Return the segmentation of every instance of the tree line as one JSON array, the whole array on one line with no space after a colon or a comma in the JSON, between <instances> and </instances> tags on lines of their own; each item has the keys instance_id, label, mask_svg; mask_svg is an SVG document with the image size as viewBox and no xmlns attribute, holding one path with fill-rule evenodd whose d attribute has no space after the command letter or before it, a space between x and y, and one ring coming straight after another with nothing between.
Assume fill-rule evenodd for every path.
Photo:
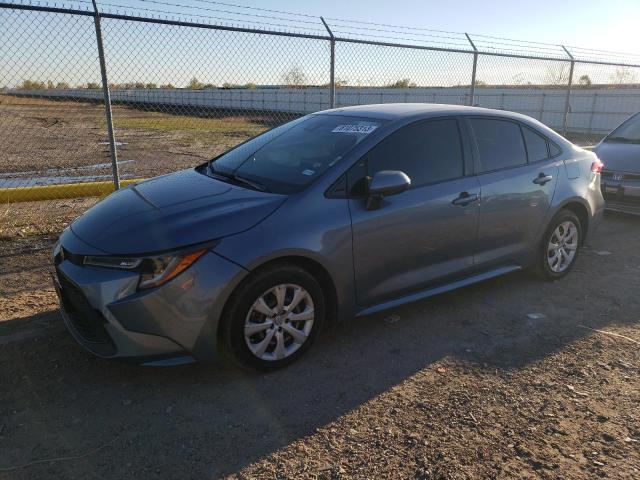
<instances>
[{"instance_id":1,"label":"tree line","mask_svg":"<svg viewBox=\"0 0 640 480\"><path fill-rule=\"evenodd\" d=\"M73 86L67 82L37 81L27 79L17 86L18 89L25 90L64 89L69 89L73 88L80 89L102 89L102 84L94 82L89 82ZM216 89L220 88L227 89L235 88L256 89L257 85L255 83L237 84L226 82L219 86L215 84L201 82L196 78L194 78L183 88L191 90L197 90ZM150 82L125 82L123 83L109 83L110 89L173 89L180 88L171 83L161 84L160 85Z\"/></svg>"},{"instance_id":2,"label":"tree line","mask_svg":"<svg viewBox=\"0 0 640 480\"><path fill-rule=\"evenodd\" d=\"M184 87L176 87L173 83L158 84L151 82L135 82L111 83L110 88L114 90L121 89L171 89L182 88L188 90L230 89L258 89L258 84L251 82L242 84L227 82L220 85L200 81L197 77L193 77ZM521 74L514 75L511 81L503 84L489 83L481 79L476 79L475 83L476 87L506 87L529 86L533 87L550 86L555 86L559 87L568 84L569 76L569 66L565 63L560 63L548 68L542 81L534 83L525 80ZM17 88L24 90L65 89L75 88L84 89L101 89L102 85L95 82L90 82L72 87L68 82L38 81L26 79ZM317 85L310 84L308 77L303 70L298 67L293 67L281 76L282 85L273 85L269 87L281 86L291 88L329 87L328 83ZM609 77L609 82L597 83L601 85L635 84L637 80L635 73L627 67L618 67ZM416 83L409 78L401 78L380 87L403 89L419 87ZM588 74L581 74L574 82L574 86L586 88L595 85L591 78ZM336 89L350 86L347 80L338 78L335 82ZM457 84L453 87L466 87L470 85ZM365 85L355 85L361 88Z\"/></svg>"}]
</instances>

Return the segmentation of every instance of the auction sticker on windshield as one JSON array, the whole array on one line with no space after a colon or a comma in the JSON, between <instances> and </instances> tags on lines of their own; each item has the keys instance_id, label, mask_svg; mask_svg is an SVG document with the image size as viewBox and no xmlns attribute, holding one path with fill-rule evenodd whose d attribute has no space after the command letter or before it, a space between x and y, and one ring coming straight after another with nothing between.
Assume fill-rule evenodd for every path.
<instances>
[{"instance_id":1,"label":"auction sticker on windshield","mask_svg":"<svg viewBox=\"0 0 640 480\"><path fill-rule=\"evenodd\" d=\"M332 130L332 133L346 133L369 134L378 127L374 125L339 125Z\"/></svg>"}]
</instances>

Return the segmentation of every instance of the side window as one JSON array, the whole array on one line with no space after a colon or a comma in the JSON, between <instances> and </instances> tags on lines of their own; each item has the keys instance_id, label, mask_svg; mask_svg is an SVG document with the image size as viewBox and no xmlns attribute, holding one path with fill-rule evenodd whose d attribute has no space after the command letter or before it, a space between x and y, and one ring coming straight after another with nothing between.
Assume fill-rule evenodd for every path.
<instances>
[{"instance_id":1,"label":"side window","mask_svg":"<svg viewBox=\"0 0 640 480\"><path fill-rule=\"evenodd\" d=\"M525 165L527 161L526 153L522 134L521 134L519 125L510 121L497 119L475 118L470 119L472 127L476 140L480 157L481 173L514 166Z\"/></svg>"},{"instance_id":2,"label":"side window","mask_svg":"<svg viewBox=\"0 0 640 480\"><path fill-rule=\"evenodd\" d=\"M549 156L547 146L547 140L531 129L523 125L522 130L524 136L529 162L534 162L547 159Z\"/></svg>"},{"instance_id":3,"label":"side window","mask_svg":"<svg viewBox=\"0 0 640 480\"><path fill-rule=\"evenodd\" d=\"M562 152L562 151L558 146L551 142L549 142L550 152L551 157L554 157Z\"/></svg>"},{"instance_id":4,"label":"side window","mask_svg":"<svg viewBox=\"0 0 640 480\"><path fill-rule=\"evenodd\" d=\"M365 156L367 163L367 174L372 177L376 172L383 170L401 170L409 176L414 187L461 177L464 175L464 165L461 141L458 125L455 119L425 121L409 125L393 133L376 146Z\"/></svg>"},{"instance_id":5,"label":"side window","mask_svg":"<svg viewBox=\"0 0 640 480\"><path fill-rule=\"evenodd\" d=\"M347 189L349 197L361 197L367 194L368 181L366 163L366 156L363 157L347 171Z\"/></svg>"}]
</instances>

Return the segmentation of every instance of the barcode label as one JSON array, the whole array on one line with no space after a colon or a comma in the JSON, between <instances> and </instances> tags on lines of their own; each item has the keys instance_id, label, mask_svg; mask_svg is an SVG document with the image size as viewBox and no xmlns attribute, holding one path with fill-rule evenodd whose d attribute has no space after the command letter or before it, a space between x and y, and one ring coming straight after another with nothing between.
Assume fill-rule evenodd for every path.
<instances>
[{"instance_id":1,"label":"barcode label","mask_svg":"<svg viewBox=\"0 0 640 480\"><path fill-rule=\"evenodd\" d=\"M378 126L370 125L339 125L332 130L333 133L347 133L368 134L375 130Z\"/></svg>"}]
</instances>

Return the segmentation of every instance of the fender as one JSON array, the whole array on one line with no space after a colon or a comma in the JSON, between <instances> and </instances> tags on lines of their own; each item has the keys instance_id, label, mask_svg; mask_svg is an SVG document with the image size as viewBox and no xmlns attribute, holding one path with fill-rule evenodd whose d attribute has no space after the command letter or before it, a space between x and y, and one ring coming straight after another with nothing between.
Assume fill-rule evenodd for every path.
<instances>
[{"instance_id":1,"label":"fender","mask_svg":"<svg viewBox=\"0 0 640 480\"><path fill-rule=\"evenodd\" d=\"M567 205L572 204L580 204L586 209L589 222L587 229L583 236L583 244L591 230L593 223L594 213L589 203L584 198L577 196L573 196L568 198L563 198L562 202L556 204L552 204L548 211L547 215L541 229L538 233L536 238L536 242L539 242L547 229L551 221L561 210L566 208Z\"/></svg>"},{"instance_id":2,"label":"fender","mask_svg":"<svg viewBox=\"0 0 640 480\"><path fill-rule=\"evenodd\" d=\"M338 321L344 321L354 316L358 308L355 302L355 284L353 270L353 264L351 258L349 265L344 265L327 262L328 258L312 250L300 248L288 248L286 249L281 249L255 259L245 267L249 272L253 272L266 264L280 260L289 261L296 263L301 263L305 261L312 262L324 270L327 274L335 290L336 306L338 317Z\"/></svg>"}]
</instances>

